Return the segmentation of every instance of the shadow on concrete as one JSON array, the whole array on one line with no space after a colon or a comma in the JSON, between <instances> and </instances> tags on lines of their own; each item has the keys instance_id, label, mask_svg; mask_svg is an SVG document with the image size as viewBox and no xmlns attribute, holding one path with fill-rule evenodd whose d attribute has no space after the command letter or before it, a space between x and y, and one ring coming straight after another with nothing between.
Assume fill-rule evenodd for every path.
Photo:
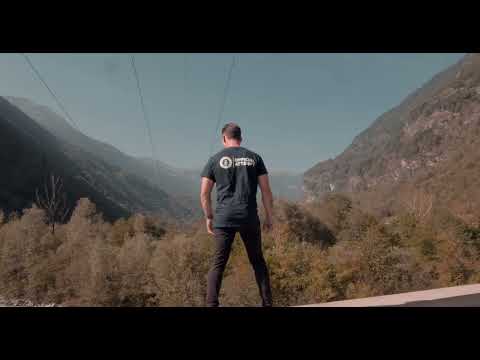
<instances>
[{"instance_id":1,"label":"shadow on concrete","mask_svg":"<svg viewBox=\"0 0 480 360\"><path fill-rule=\"evenodd\" d=\"M480 307L480 294L472 294L470 295L459 296L442 299L429 300L408 302L403 304L395 305L391 305L388 307Z\"/></svg>"}]
</instances>

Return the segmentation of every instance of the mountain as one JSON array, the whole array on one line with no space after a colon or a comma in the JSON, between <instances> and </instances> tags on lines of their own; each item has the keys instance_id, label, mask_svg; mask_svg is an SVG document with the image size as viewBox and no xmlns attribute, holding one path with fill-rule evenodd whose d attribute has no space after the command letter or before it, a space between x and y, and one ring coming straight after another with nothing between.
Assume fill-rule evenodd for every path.
<instances>
[{"instance_id":1,"label":"mountain","mask_svg":"<svg viewBox=\"0 0 480 360\"><path fill-rule=\"evenodd\" d=\"M93 139L74 128L61 116L45 106L37 104L28 99L15 97L4 97L10 103L20 110L39 125L70 149L68 153L75 154L78 163L82 163L84 159L89 158L94 163L100 163L113 169L118 173L127 174L143 184L152 188L157 187L161 189L162 195L161 199L167 199L170 207L178 205L181 217L201 215L201 210L198 198L201 169L180 169L160 161L155 162L150 158L138 158L126 154L109 144ZM301 183L303 178L299 175L282 172L270 172L272 190L276 196L291 200L300 200L302 196ZM144 201L151 202L152 196L145 196ZM129 206L139 211L143 206ZM166 201L160 199L159 208Z\"/></svg>"},{"instance_id":2,"label":"mountain","mask_svg":"<svg viewBox=\"0 0 480 360\"><path fill-rule=\"evenodd\" d=\"M54 112L47 107L35 103L28 99L13 97L6 97L7 100L17 107L58 138L73 145L113 166L120 168L127 172L138 176L152 185L157 186L174 198L179 203L193 211L197 209L197 197L192 197L191 191L193 186L198 187L197 182L193 183L189 178L183 176L183 171L175 168L160 161L156 165L152 159L138 158L126 154L109 144L90 138L70 125L65 119Z\"/></svg>"},{"instance_id":3,"label":"mountain","mask_svg":"<svg viewBox=\"0 0 480 360\"><path fill-rule=\"evenodd\" d=\"M480 143L480 54L469 54L453 65L435 76L421 88L415 91L396 107L388 111L375 120L370 127L355 137L351 145L337 157L320 162L304 173L304 188L308 200L312 200L330 192L344 192L361 196L367 198L376 195L379 202L385 202L398 196L406 186L434 193L437 200L458 208L467 200L478 202L479 168L478 147Z\"/></svg>"},{"instance_id":4,"label":"mountain","mask_svg":"<svg viewBox=\"0 0 480 360\"><path fill-rule=\"evenodd\" d=\"M168 217L186 218L192 213L189 209L181 205L164 191L136 174L122 167L120 163L115 163L116 156L121 156L119 151L108 145L90 139L80 133L72 134L71 130L62 118L44 107L40 107L25 99L0 98L0 163L2 167L2 175L0 179L0 208L8 212L22 209L32 203L36 189L42 187L48 174L53 173L63 178L68 201L72 207L79 197L89 197L104 214L106 218L110 220L126 216L134 212L154 213ZM100 148L100 155L94 152ZM23 103L17 107L15 103Z\"/></svg>"}]
</instances>

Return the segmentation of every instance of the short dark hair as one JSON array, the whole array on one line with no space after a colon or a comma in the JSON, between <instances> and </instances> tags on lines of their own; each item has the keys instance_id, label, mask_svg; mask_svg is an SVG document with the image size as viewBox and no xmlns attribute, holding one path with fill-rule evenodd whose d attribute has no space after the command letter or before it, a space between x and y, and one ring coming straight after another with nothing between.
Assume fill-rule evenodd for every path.
<instances>
[{"instance_id":1,"label":"short dark hair","mask_svg":"<svg viewBox=\"0 0 480 360\"><path fill-rule=\"evenodd\" d=\"M242 140L241 132L241 128L236 123L230 122L232 123L227 123L222 129L222 135L223 135L230 139Z\"/></svg>"}]
</instances>

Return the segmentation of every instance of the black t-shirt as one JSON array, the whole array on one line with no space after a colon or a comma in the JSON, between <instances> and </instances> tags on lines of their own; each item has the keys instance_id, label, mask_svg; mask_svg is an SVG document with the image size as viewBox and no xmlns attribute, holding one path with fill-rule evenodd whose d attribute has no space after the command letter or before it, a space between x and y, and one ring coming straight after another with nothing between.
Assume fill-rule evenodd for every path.
<instances>
[{"instance_id":1,"label":"black t-shirt","mask_svg":"<svg viewBox=\"0 0 480 360\"><path fill-rule=\"evenodd\" d=\"M224 149L211 157L201 173L201 177L207 177L216 183L217 203L213 222L215 227L235 227L249 222L258 220L257 203L256 197L258 184L258 176L267 174L267 170L261 157L257 154L243 147L230 147Z\"/></svg>"}]
</instances>

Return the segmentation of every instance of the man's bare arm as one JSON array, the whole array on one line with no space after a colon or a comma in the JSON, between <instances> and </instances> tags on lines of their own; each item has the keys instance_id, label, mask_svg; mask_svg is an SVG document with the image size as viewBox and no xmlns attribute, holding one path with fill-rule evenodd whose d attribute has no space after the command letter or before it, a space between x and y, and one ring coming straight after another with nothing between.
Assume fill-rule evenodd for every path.
<instances>
[{"instance_id":1,"label":"man's bare arm","mask_svg":"<svg viewBox=\"0 0 480 360\"><path fill-rule=\"evenodd\" d=\"M211 202L211 194L214 184L214 182L210 179L202 176L201 184L200 199L202 208L206 219L207 231L211 234L213 234L213 229L212 224L213 214Z\"/></svg>"},{"instance_id":2,"label":"man's bare arm","mask_svg":"<svg viewBox=\"0 0 480 360\"><path fill-rule=\"evenodd\" d=\"M268 174L265 174L258 177L258 182L261 190L262 196L262 200L264 207L266 215L266 225L267 229L272 227L273 213L273 195L270 186L269 181Z\"/></svg>"}]
</instances>

